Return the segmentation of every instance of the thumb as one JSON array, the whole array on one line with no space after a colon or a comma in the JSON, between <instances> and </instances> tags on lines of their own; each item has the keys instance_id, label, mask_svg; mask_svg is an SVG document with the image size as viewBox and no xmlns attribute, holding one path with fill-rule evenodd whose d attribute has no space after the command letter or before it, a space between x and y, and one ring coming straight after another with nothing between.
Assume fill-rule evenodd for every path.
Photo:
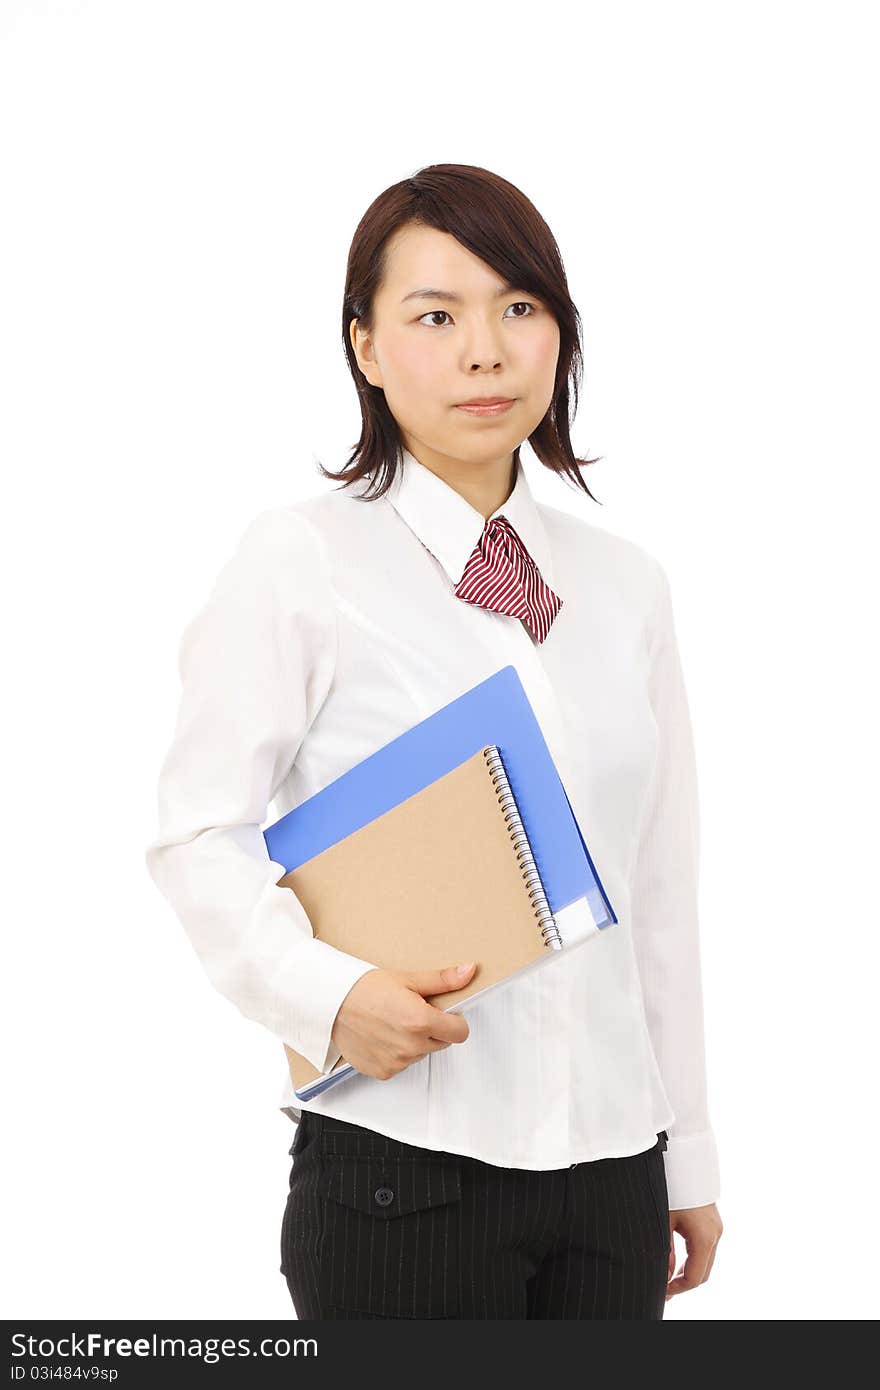
<instances>
[{"instance_id":1,"label":"thumb","mask_svg":"<svg viewBox=\"0 0 880 1390\"><path fill-rule=\"evenodd\" d=\"M452 966L437 970L415 971L402 972L407 984L424 996L453 990L464 987L472 977L476 962L472 962L462 966Z\"/></svg>"}]
</instances>

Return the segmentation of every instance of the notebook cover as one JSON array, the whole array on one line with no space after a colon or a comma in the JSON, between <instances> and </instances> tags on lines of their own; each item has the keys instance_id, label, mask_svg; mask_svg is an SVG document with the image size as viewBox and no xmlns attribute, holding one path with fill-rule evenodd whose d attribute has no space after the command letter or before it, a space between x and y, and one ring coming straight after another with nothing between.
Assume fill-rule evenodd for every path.
<instances>
[{"instance_id":1,"label":"notebook cover","mask_svg":"<svg viewBox=\"0 0 880 1390\"><path fill-rule=\"evenodd\" d=\"M600 930L617 921L535 714L514 665L507 665L378 749L262 832L271 859L290 871L421 790L486 745L498 746L551 909L554 914L586 896L594 921Z\"/></svg>"},{"instance_id":2,"label":"notebook cover","mask_svg":"<svg viewBox=\"0 0 880 1390\"><path fill-rule=\"evenodd\" d=\"M444 1010L550 954L520 860L490 768L482 749L419 791L287 873L278 882L294 891L312 923L314 935L336 948L390 970L420 970L441 968L474 958L478 964L467 986L425 998ZM322 1075L310 1062L285 1044L291 1075L297 1092ZM336 1067L349 1066L342 1057Z\"/></svg>"}]
</instances>

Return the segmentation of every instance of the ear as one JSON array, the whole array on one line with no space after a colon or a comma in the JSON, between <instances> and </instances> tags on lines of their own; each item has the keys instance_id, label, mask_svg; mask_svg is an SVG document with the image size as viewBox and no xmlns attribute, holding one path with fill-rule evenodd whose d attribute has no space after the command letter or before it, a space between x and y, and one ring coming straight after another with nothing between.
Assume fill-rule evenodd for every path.
<instances>
[{"instance_id":1,"label":"ear","mask_svg":"<svg viewBox=\"0 0 880 1390\"><path fill-rule=\"evenodd\" d=\"M372 337L362 326L359 318L353 318L350 323L349 330L351 342L360 368L369 384L378 387L383 385L381 372L375 357L375 352Z\"/></svg>"}]
</instances>

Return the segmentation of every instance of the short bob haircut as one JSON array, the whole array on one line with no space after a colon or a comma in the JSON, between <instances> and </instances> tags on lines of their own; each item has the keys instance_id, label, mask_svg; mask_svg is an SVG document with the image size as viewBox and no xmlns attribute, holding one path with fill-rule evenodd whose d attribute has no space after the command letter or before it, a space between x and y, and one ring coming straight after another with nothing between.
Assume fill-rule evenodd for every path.
<instances>
[{"instance_id":1,"label":"short bob haircut","mask_svg":"<svg viewBox=\"0 0 880 1390\"><path fill-rule=\"evenodd\" d=\"M371 501L387 492L402 461L403 442L382 390L368 383L360 368L350 338L350 320L357 318L371 331L374 295L381 283L386 261L386 244L394 232L408 224L425 225L448 233L509 281L546 302L560 328L560 346L554 393L548 411L528 439L535 454L548 469L566 476L595 501L579 470L598 460L576 458L570 439L570 424L576 412L583 367L580 314L571 299L560 252L552 232L530 200L514 185L482 167L456 164L428 165L381 193L367 209L355 231L348 257L342 315L343 345L358 395L362 420L361 437L343 468L335 473L318 464L322 475L348 487L369 475L369 490L361 495ZM519 463L519 445L513 452L514 467Z\"/></svg>"}]
</instances>

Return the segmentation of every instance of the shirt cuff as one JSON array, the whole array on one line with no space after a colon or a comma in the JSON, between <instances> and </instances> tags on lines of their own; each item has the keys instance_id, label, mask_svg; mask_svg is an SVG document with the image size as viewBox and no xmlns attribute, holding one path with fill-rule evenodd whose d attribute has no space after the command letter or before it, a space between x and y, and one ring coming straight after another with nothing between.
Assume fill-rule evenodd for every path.
<instances>
[{"instance_id":1,"label":"shirt cuff","mask_svg":"<svg viewBox=\"0 0 880 1390\"><path fill-rule=\"evenodd\" d=\"M277 994L285 1003L280 1022L282 1039L290 1047L304 1057L323 1074L330 1070L342 1055L331 1036L338 1012L346 996L361 977L376 966L371 963L337 949L317 937L305 941L286 961L277 982Z\"/></svg>"},{"instance_id":2,"label":"shirt cuff","mask_svg":"<svg viewBox=\"0 0 880 1390\"><path fill-rule=\"evenodd\" d=\"M670 1211L714 1204L720 1196L720 1174L716 1142L713 1131L709 1129L695 1134L668 1138L664 1158Z\"/></svg>"}]
</instances>

